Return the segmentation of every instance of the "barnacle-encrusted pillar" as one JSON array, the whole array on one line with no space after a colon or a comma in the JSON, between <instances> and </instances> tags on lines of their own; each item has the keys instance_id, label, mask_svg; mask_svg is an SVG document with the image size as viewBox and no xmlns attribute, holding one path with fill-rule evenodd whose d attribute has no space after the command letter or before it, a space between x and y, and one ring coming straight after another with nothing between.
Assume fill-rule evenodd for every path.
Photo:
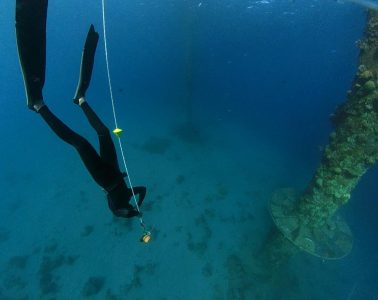
<instances>
[{"instance_id":1,"label":"barnacle-encrusted pillar","mask_svg":"<svg viewBox=\"0 0 378 300\"><path fill-rule=\"evenodd\" d=\"M312 180L304 193L298 196L292 191L284 190L274 196L271 203L271 213L276 226L286 239L286 243L292 243L299 248L317 256L328 259L340 258L348 254L352 247L352 235L347 225L336 213L339 208L349 201L351 193L363 174L378 160L378 23L378 13L374 11L369 11L364 40L360 44L360 64L351 89L348 93L347 101L337 109L336 113L331 117L336 130L330 134L330 141L324 152L321 162ZM267 245L277 265L277 250L283 247L276 244L282 243L282 239L275 237L277 243L271 240ZM283 254L283 262L288 255Z\"/></svg>"}]
</instances>

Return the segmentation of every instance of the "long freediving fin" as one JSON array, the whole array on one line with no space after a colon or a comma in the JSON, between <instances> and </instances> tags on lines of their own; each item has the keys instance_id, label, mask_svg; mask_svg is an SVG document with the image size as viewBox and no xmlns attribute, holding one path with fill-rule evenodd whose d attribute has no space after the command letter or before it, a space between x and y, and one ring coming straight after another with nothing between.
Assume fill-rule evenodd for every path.
<instances>
[{"instance_id":1,"label":"long freediving fin","mask_svg":"<svg viewBox=\"0 0 378 300\"><path fill-rule=\"evenodd\" d=\"M34 110L33 105L43 102L42 90L44 85L45 79L46 51L46 24L48 0L17 0L16 3L15 25L16 29L16 35L19 58L22 71L27 98L27 104L29 108Z\"/></svg>"},{"instance_id":2,"label":"long freediving fin","mask_svg":"<svg viewBox=\"0 0 378 300\"><path fill-rule=\"evenodd\" d=\"M91 79L94 62L94 58L98 42L99 37L98 33L94 29L93 23L89 29L83 51L82 55L80 71L80 75L78 84L74 98L74 103L78 103L79 99L85 96L86 90L88 89Z\"/></svg>"}]
</instances>

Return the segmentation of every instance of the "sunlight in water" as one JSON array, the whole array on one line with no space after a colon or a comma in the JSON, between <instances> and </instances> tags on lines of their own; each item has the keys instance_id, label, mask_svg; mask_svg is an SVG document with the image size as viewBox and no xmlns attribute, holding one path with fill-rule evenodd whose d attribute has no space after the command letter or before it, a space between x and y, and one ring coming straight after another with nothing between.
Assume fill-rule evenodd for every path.
<instances>
[{"instance_id":1,"label":"sunlight in water","mask_svg":"<svg viewBox=\"0 0 378 300\"><path fill-rule=\"evenodd\" d=\"M357 4L365 7L371 9L378 10L378 3L377 1L361 0L347 0L343 1L337 1L341 3L345 2L349 2Z\"/></svg>"}]
</instances>

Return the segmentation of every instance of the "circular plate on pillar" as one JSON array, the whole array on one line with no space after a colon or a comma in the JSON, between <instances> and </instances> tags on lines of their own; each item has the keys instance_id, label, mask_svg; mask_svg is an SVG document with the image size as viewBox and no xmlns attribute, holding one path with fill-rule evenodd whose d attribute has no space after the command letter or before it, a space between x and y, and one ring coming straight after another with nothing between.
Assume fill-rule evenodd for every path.
<instances>
[{"instance_id":1,"label":"circular plate on pillar","mask_svg":"<svg viewBox=\"0 0 378 300\"><path fill-rule=\"evenodd\" d=\"M337 214L327 221L324 226L317 228L313 228L301 222L301 218L294 210L296 202L300 196L292 189L288 188L276 192L272 198L270 205L270 210L272 218L275 224L285 237L298 247L303 250L315 256L325 259L339 259L344 257L350 253L353 245L353 237L350 229L346 222Z\"/></svg>"}]
</instances>

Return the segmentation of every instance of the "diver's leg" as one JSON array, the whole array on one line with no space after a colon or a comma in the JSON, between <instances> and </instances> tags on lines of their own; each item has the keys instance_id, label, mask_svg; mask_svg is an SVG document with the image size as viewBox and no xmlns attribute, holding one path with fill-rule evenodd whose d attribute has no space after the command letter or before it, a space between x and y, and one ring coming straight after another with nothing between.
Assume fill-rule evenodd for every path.
<instances>
[{"instance_id":1,"label":"diver's leg","mask_svg":"<svg viewBox=\"0 0 378 300\"><path fill-rule=\"evenodd\" d=\"M101 173L102 167L102 161L96 151L88 141L84 138L72 130L53 114L45 104L44 106L39 109L39 113L52 130L54 131L57 136L67 143L73 146L78 152L83 162L87 169L94 179L100 186L104 186Z\"/></svg>"},{"instance_id":2,"label":"diver's leg","mask_svg":"<svg viewBox=\"0 0 378 300\"><path fill-rule=\"evenodd\" d=\"M110 131L103 123L86 101L85 101L80 105L90 124L95 130L98 136L100 148L100 155L103 160L112 166L117 170L119 170L119 167L115 147L113 141L111 137Z\"/></svg>"},{"instance_id":3,"label":"diver's leg","mask_svg":"<svg viewBox=\"0 0 378 300\"><path fill-rule=\"evenodd\" d=\"M37 110L43 105L43 99L42 90L44 85L45 77L46 47L46 24L48 0L16 0L16 34L19 57L22 70L27 97L27 104L30 109ZM33 107L37 104L37 108Z\"/></svg>"},{"instance_id":4,"label":"diver's leg","mask_svg":"<svg viewBox=\"0 0 378 300\"><path fill-rule=\"evenodd\" d=\"M94 59L99 37L98 33L94 30L94 26L91 25L87 35L82 55L79 80L76 92L74 98L74 103L80 105L90 124L96 131L99 139L100 149L100 155L103 160L118 170L119 170L118 162L115 148L108 128L103 123L93 110L88 104L85 99L85 95L90 83L94 63Z\"/></svg>"}]
</instances>

